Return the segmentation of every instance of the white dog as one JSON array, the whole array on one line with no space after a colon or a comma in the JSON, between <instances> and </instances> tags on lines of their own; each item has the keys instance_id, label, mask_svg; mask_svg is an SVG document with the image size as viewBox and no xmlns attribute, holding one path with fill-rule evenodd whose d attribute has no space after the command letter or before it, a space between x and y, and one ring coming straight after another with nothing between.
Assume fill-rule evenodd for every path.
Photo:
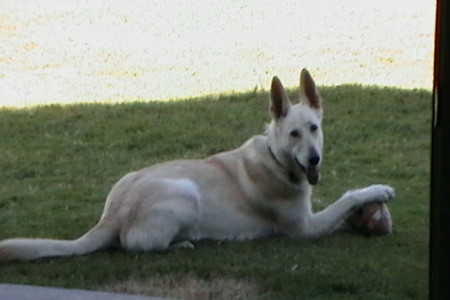
<instances>
[{"instance_id":1,"label":"white dog","mask_svg":"<svg viewBox=\"0 0 450 300\"><path fill-rule=\"evenodd\" d=\"M292 237L307 238L318 237L336 230L354 210L369 202L385 202L394 197L394 189L385 185L375 185L348 192L327 208L317 213L312 212L310 199L311 189L319 180L319 168L322 158L323 135L321 128L322 113L320 96L308 71L304 69L301 73L300 84L300 103L292 105L283 86L277 76L272 79L270 108L272 119L265 135L254 136L237 149L221 153L202 160L179 160L155 165L126 175L115 184L108 196L100 222L83 236L75 240L31 239L24 238L10 239L0 242L0 262L31 260L44 257L82 255L117 244L126 249L137 251L159 251L200 239L235 240L252 239L277 234L285 234Z\"/></svg>"}]
</instances>

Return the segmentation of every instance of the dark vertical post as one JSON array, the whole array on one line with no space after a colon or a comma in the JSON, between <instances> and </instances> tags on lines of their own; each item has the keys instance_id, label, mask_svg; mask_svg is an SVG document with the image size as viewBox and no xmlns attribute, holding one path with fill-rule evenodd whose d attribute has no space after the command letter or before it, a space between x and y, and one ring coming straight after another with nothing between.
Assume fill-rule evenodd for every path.
<instances>
[{"instance_id":1,"label":"dark vertical post","mask_svg":"<svg viewBox=\"0 0 450 300\"><path fill-rule=\"evenodd\" d=\"M430 273L430 293L431 299L450 299L450 177L450 1L446 0L437 0L435 54L433 100L432 140L431 177L431 206Z\"/></svg>"}]
</instances>

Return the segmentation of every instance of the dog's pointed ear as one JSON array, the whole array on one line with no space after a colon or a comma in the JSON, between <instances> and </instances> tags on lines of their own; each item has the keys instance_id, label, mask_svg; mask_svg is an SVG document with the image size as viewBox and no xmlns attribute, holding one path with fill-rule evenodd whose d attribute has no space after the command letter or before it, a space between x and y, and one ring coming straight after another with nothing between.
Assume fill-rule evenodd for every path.
<instances>
[{"instance_id":1,"label":"dog's pointed ear","mask_svg":"<svg viewBox=\"0 0 450 300\"><path fill-rule=\"evenodd\" d=\"M321 98L314 81L307 69L303 69L301 72L300 79L300 101L308 105L312 108L321 110Z\"/></svg>"},{"instance_id":2,"label":"dog's pointed ear","mask_svg":"<svg viewBox=\"0 0 450 300\"><path fill-rule=\"evenodd\" d=\"M271 99L270 110L274 119L278 119L286 116L291 105L290 101L286 92L279 78L275 76L272 81L270 95Z\"/></svg>"}]
</instances>

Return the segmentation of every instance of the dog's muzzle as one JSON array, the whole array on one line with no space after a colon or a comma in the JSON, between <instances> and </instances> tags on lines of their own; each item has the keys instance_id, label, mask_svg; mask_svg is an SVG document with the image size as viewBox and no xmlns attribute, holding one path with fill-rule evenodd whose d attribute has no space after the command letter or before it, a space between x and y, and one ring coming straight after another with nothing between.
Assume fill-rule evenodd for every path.
<instances>
[{"instance_id":1,"label":"dog's muzzle","mask_svg":"<svg viewBox=\"0 0 450 300\"><path fill-rule=\"evenodd\" d=\"M311 158L310 160L310 164L307 168L302 165L295 156L294 159L301 169L305 174L309 183L312 185L316 185L318 182L320 177L319 172L318 161L319 163L320 158L313 158L313 162Z\"/></svg>"}]
</instances>

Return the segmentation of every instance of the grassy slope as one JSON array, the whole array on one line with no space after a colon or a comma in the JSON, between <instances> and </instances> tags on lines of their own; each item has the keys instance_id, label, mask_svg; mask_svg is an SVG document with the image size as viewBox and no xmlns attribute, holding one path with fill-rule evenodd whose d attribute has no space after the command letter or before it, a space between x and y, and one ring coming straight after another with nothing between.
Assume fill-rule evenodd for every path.
<instances>
[{"instance_id":1,"label":"grassy slope","mask_svg":"<svg viewBox=\"0 0 450 300\"><path fill-rule=\"evenodd\" d=\"M315 208L320 209L333 201L348 189L376 183L388 183L396 188L398 197L389 205L395 224L393 235L377 238L369 238L353 234L338 234L311 241L294 240L287 238L272 238L243 243L206 241L198 243L195 251L183 249L164 254L138 254L112 250L76 258L48 259L31 263L0 266L0 282L19 283L93 289L132 279L145 279L184 274L207 280L216 277L226 277L250 280L258 285L265 299L426 299L428 286L428 211L430 94L426 92L355 86L341 86L321 89L325 102L325 160L322 167L322 180L314 190ZM198 158L238 146L250 136L261 132L267 119L267 95L247 94L222 97L218 100L206 99L166 103L54 106L20 110L0 110L0 239L15 236L39 236L63 238L73 238L82 234L96 222L101 212L104 199L112 184L126 172L158 162L181 157Z\"/></svg>"}]
</instances>

